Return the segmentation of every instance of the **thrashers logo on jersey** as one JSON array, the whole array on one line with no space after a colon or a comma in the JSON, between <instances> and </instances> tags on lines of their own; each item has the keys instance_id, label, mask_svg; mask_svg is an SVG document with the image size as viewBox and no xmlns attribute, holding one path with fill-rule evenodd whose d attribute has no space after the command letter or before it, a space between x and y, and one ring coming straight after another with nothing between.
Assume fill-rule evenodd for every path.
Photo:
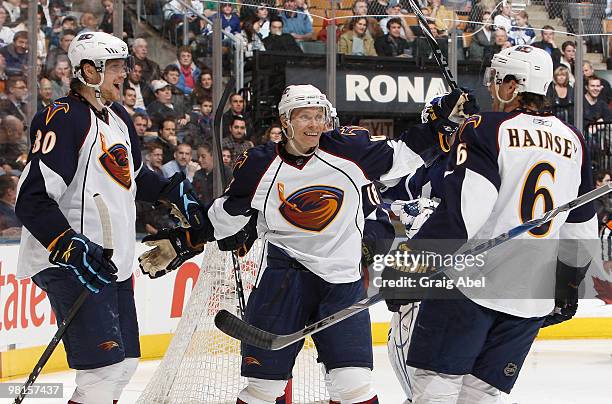
<instances>
[{"instance_id":1,"label":"thrashers logo on jersey","mask_svg":"<svg viewBox=\"0 0 612 404\"><path fill-rule=\"evenodd\" d=\"M68 113L70 108L68 103L60 102L55 100L52 104L47 107L47 112L45 120L45 124L48 125L49 123L56 114L56 113L60 111L64 111L64 113Z\"/></svg>"},{"instance_id":2,"label":"thrashers logo on jersey","mask_svg":"<svg viewBox=\"0 0 612 404\"><path fill-rule=\"evenodd\" d=\"M299 189L286 198L284 196L284 184L279 182L278 187L279 198L282 202L279 208L280 213L288 222L297 227L306 230L319 232L326 228L334 219L342 206L344 191L335 187L322 185L310 186Z\"/></svg>"},{"instance_id":3,"label":"thrashers logo on jersey","mask_svg":"<svg viewBox=\"0 0 612 404\"><path fill-rule=\"evenodd\" d=\"M104 169L118 184L127 189L130 189L131 185L131 179L128 154L127 148L122 144L114 144L108 150L105 145L104 135L100 132L103 153L99 157L99 161Z\"/></svg>"}]
</instances>

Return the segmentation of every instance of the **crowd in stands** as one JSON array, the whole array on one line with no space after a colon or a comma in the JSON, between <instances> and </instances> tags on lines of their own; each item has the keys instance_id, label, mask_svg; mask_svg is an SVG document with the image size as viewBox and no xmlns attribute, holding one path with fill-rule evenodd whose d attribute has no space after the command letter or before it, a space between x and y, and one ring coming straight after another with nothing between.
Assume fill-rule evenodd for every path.
<instances>
[{"instance_id":1,"label":"crowd in stands","mask_svg":"<svg viewBox=\"0 0 612 404\"><path fill-rule=\"evenodd\" d=\"M163 67L148 57L148 41L134 35L129 12L125 11L122 36L128 43L136 64L123 84L123 104L133 120L147 167L167 178L180 171L191 181L199 196L205 202L213 198L212 98L213 74L205 60L198 57L197 45L211 32L210 22L220 17L223 30L242 42L247 65L257 50L302 54L305 42L313 41L326 42L328 20L317 31L307 0L245 0L239 8L230 3L222 4L217 15L216 3L198 0L158 1L159 11L164 17L164 30L175 43L182 44L180 25L187 17L189 46L177 46L176 60ZM530 25L527 11L514 12L510 5L492 0L455 0L447 5L444 0L417 0L442 50L447 53L449 35L454 32L472 37L470 45L465 47L465 59L479 61L483 71L497 52L516 44L530 44L546 50L554 62L554 76L548 97L555 112L563 119L573 123L574 84L576 44L570 41L557 46L552 25L536 30ZM0 164L0 209L0 236L16 235L19 225L14 213L15 184L27 159L27 57L30 46L26 28L28 2L24 0L4 0L0 6ZM355 0L351 8L352 15L337 21L335 34L339 53L358 56L403 57L421 63L432 58L431 50L415 20L406 17L410 8L405 0ZM101 0L104 15L72 12L62 0L40 0L38 11L38 101L35 109L40 110L69 92L71 68L67 53L70 41L81 32L98 30L113 33L113 0ZM273 124L261 135L256 131L243 95L236 93L231 95L228 109L223 115L223 175L225 184L231 180L231 165L242 153L255 145L270 141L280 142L282 130L278 124ZM612 89L609 83L595 74L590 63L585 61L583 69L585 79L584 112L585 124L611 120ZM150 233L172 224L167 207L137 203L137 232ZM481 24L461 24L457 15L467 16ZM224 54L232 52L231 40L226 37Z\"/></svg>"}]
</instances>

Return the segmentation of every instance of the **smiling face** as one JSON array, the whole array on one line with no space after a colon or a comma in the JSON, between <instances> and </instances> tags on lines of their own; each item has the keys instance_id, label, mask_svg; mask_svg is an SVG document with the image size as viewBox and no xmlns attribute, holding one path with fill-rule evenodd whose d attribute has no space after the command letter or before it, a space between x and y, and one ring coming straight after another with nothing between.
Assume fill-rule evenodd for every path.
<instances>
[{"instance_id":1,"label":"smiling face","mask_svg":"<svg viewBox=\"0 0 612 404\"><path fill-rule=\"evenodd\" d=\"M100 87L101 97L107 101L111 101L115 102L120 101L121 97L123 82L127 76L126 69L126 64L125 60L116 60L107 60L104 73L104 79Z\"/></svg>"},{"instance_id":2,"label":"smiling face","mask_svg":"<svg viewBox=\"0 0 612 404\"><path fill-rule=\"evenodd\" d=\"M301 153L306 153L313 148L318 146L321 135L325 131L326 118L324 109L321 107L307 107L295 109L291 114L291 119L290 126L285 117L281 117L281 122L284 128L288 129L288 136L293 138L293 142Z\"/></svg>"}]
</instances>

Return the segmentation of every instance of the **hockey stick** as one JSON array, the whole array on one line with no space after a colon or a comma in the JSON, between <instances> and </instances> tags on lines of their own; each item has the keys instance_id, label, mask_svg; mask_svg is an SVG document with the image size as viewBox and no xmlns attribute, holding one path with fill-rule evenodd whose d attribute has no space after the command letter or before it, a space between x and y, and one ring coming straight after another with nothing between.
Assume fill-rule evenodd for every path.
<instances>
[{"instance_id":1,"label":"hockey stick","mask_svg":"<svg viewBox=\"0 0 612 404\"><path fill-rule=\"evenodd\" d=\"M247 344L260 348L270 350L279 350L354 315L383 300L382 293L378 293L370 297L362 300L330 316L316 322L295 333L284 335L278 335L267 332L249 324L225 310L221 310L215 317L215 324L222 332ZM560 213L571 210L594 200L612 191L612 182L588 192L569 202L545 213L540 217L526 222L494 238L465 251L461 248L457 254L479 254L491 249L519 235L544 224L551 220Z\"/></svg>"},{"instance_id":2,"label":"hockey stick","mask_svg":"<svg viewBox=\"0 0 612 404\"><path fill-rule=\"evenodd\" d=\"M447 60L432 33L429 27L427 20L414 0L409 0L410 6L418 21L422 31L433 52L434 57L442 72L443 76L451 90L458 88L448 64Z\"/></svg>"},{"instance_id":3,"label":"hockey stick","mask_svg":"<svg viewBox=\"0 0 612 404\"><path fill-rule=\"evenodd\" d=\"M223 107L228 100L235 83L235 79L231 77L224 90L216 110L213 125L213 131L220 143L222 138L222 113ZM231 253L233 265L233 270L236 286L236 291L238 299L238 309L242 318L244 318L245 309L246 305L244 291L237 254L234 250ZM216 151L219 164L219 170L222 183L224 190L227 186L225 177L223 174L222 154L221 147L218 147Z\"/></svg>"},{"instance_id":4,"label":"hockey stick","mask_svg":"<svg viewBox=\"0 0 612 404\"><path fill-rule=\"evenodd\" d=\"M34 367L27 380L22 387L19 394L14 400L14 404L21 404L25 398L30 387L35 381L52 354L59 343L65 332L85 301L90 293L86 288L79 296L70 309L66 317L59 326L57 331ZM111 224L108 208L100 194L95 194L93 197L100 216L102 226L104 255L109 261L112 257L113 251Z\"/></svg>"}]
</instances>

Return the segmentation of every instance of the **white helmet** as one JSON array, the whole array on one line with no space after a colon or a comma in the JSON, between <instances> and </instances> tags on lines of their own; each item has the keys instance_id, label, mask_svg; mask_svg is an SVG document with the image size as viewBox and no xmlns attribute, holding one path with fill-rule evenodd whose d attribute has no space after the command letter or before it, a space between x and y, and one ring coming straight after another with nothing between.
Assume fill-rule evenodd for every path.
<instances>
[{"instance_id":1,"label":"white helmet","mask_svg":"<svg viewBox=\"0 0 612 404\"><path fill-rule=\"evenodd\" d=\"M484 81L487 86L491 83L498 85L502 83L504 78L508 75L514 76L518 83L516 94L527 92L542 95L546 95L547 89L553 78L553 68L552 59L546 51L532 46L524 45L520 45L511 47L501 51L493 56L490 68L487 68Z\"/></svg>"},{"instance_id":2,"label":"white helmet","mask_svg":"<svg viewBox=\"0 0 612 404\"><path fill-rule=\"evenodd\" d=\"M292 111L297 108L314 107L320 106L324 108L326 117L328 120L331 116L332 105L319 89L312 85L306 84L308 85L291 85L286 88L283 93L278 107L280 116L285 116L288 122L290 120Z\"/></svg>"},{"instance_id":3,"label":"white helmet","mask_svg":"<svg viewBox=\"0 0 612 404\"><path fill-rule=\"evenodd\" d=\"M122 40L112 35L102 32L85 32L76 36L72 41L68 50L68 56L72 66L73 77L78 78L82 83L99 91L99 87L104 79L105 64L107 60L116 59L127 59L129 55L127 44ZM96 85L86 82L82 76L82 63L85 61L90 61L101 75L100 83Z\"/></svg>"}]
</instances>

